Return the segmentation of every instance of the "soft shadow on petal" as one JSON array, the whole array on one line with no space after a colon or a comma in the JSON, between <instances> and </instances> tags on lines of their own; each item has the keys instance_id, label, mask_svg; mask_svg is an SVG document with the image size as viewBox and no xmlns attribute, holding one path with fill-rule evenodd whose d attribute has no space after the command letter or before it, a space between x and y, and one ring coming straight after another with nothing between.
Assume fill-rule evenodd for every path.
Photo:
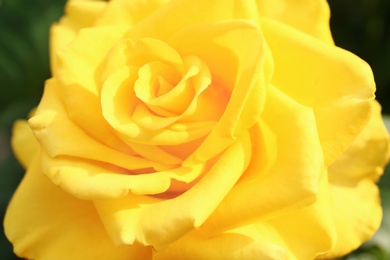
<instances>
[{"instance_id":1,"label":"soft shadow on petal","mask_svg":"<svg viewBox=\"0 0 390 260\"><path fill-rule=\"evenodd\" d=\"M382 217L382 212L379 194L379 189L375 183L383 172L384 165L389 161L389 139L388 134L381 117L380 106L376 101L372 101L373 115L367 126L351 145L346 152L341 155L329 168L329 179L331 186L331 195L334 219L336 226L338 238L336 246L325 258L332 258L346 254L358 247L372 236L379 227Z\"/></svg>"},{"instance_id":2,"label":"soft shadow on petal","mask_svg":"<svg viewBox=\"0 0 390 260\"><path fill-rule=\"evenodd\" d=\"M254 147L267 145L266 154L255 150L252 161L243 176L244 180L237 184L205 223L203 227L211 232L230 228L253 222L258 219L264 219L285 214L287 210L295 209L314 202L318 191L319 180L323 170L323 155L319 140L312 109L303 106L271 86L268 90L267 100L263 114L263 124L267 125L268 129L260 125L261 128L253 129L254 133L262 137L255 139L258 143L253 143ZM271 160L269 166L262 168L260 161ZM271 144L269 139L274 140Z\"/></svg>"},{"instance_id":3,"label":"soft shadow on petal","mask_svg":"<svg viewBox=\"0 0 390 260\"><path fill-rule=\"evenodd\" d=\"M94 199L107 199L120 198L125 196L129 193L140 195L151 195L160 194L166 192L170 187L172 179L185 183L189 183L202 174L203 166L201 165L191 167L180 167L163 171L155 171L143 173L135 173L129 172L116 166L94 161L62 156L51 158L42 151L42 169L47 177L55 184L59 186L65 191L78 198L87 200Z\"/></svg>"},{"instance_id":4,"label":"soft shadow on petal","mask_svg":"<svg viewBox=\"0 0 390 260\"><path fill-rule=\"evenodd\" d=\"M125 169L132 170L155 167L160 169L161 163L153 162L138 156L131 150L120 143L114 137L106 136L106 142L115 143L118 149L113 149L104 145L79 128L74 122L70 120L63 105L56 82L52 79L47 81L43 97L35 115L28 121L36 137L42 146L43 150L51 157L61 156L76 157L102 162L121 167Z\"/></svg>"},{"instance_id":5,"label":"soft shadow on petal","mask_svg":"<svg viewBox=\"0 0 390 260\"><path fill-rule=\"evenodd\" d=\"M313 259L318 256L323 255L333 248L337 240L337 236L332 216L332 209L329 197L330 195L327 170L323 170L320 181L316 201L311 205L287 212L279 217L265 221L275 228L288 249L294 256L296 260L307 259Z\"/></svg>"},{"instance_id":6,"label":"soft shadow on petal","mask_svg":"<svg viewBox=\"0 0 390 260\"><path fill-rule=\"evenodd\" d=\"M277 218L265 221L261 221L211 236L201 228L193 231L184 236L169 247L153 252L153 259L185 259L190 256L194 259L233 259L292 260L313 259L318 255L328 251L333 246L335 239L335 235L332 217L330 208L328 187L326 171L323 171L318 197L316 202L309 206L296 209L289 212Z\"/></svg>"},{"instance_id":7,"label":"soft shadow on petal","mask_svg":"<svg viewBox=\"0 0 390 260\"><path fill-rule=\"evenodd\" d=\"M59 92L70 119L76 123L81 128L97 139L109 146L118 149L117 145L120 141L114 139L115 135L102 115L100 99L100 69L103 64L108 53L119 40L121 40L128 27L97 27L95 28L86 28L81 30L71 44L61 50L57 55L58 64L57 68L58 72L55 76L56 81L59 86Z\"/></svg>"},{"instance_id":8,"label":"soft shadow on petal","mask_svg":"<svg viewBox=\"0 0 390 260\"><path fill-rule=\"evenodd\" d=\"M261 25L267 43L271 50L275 63L275 71L272 83L279 89L300 103L314 109L319 136L324 151L325 161L328 166L347 148L368 122L371 114L370 107L370 102L374 98L375 84L372 72L368 64L353 54L334 46L327 44L274 20L268 19L261 19Z\"/></svg>"},{"instance_id":9,"label":"soft shadow on petal","mask_svg":"<svg viewBox=\"0 0 390 260\"><path fill-rule=\"evenodd\" d=\"M7 210L4 222L6 236L13 243L15 252L18 256L30 259L50 260L55 259L74 260L97 259L148 259L151 255L151 249L139 245L127 246L115 246L109 238L91 202L79 200L67 194L53 184L40 171L39 152L28 169L27 173L14 196Z\"/></svg>"},{"instance_id":10,"label":"soft shadow on petal","mask_svg":"<svg viewBox=\"0 0 390 260\"><path fill-rule=\"evenodd\" d=\"M24 168L27 169L31 162L35 153L39 150L39 144L35 138L31 129L25 120L19 120L14 123L12 134L11 143L15 155Z\"/></svg>"},{"instance_id":11,"label":"soft shadow on petal","mask_svg":"<svg viewBox=\"0 0 390 260\"><path fill-rule=\"evenodd\" d=\"M118 244L131 244L135 240L145 245L151 245L156 249L160 249L165 248L195 227L199 227L209 216L234 185L245 170L249 162L251 155L251 141L249 135L244 135L226 150L203 178L189 190L179 196L172 199L164 200L159 200L155 198L143 196L135 196L131 194L119 200L101 200L95 201L96 207L108 232L114 241Z\"/></svg>"},{"instance_id":12,"label":"soft shadow on petal","mask_svg":"<svg viewBox=\"0 0 390 260\"><path fill-rule=\"evenodd\" d=\"M107 7L97 20L95 24L96 26L129 25L133 26L135 25L143 20L156 10L166 4L170 0L147 0L149 1L141 0L130 0L132 1L124 0L115 0L108 3Z\"/></svg>"},{"instance_id":13,"label":"soft shadow on petal","mask_svg":"<svg viewBox=\"0 0 390 260\"><path fill-rule=\"evenodd\" d=\"M175 34L169 39L169 43L182 55L197 55L209 68L213 77L210 88L219 87L231 95L223 115L215 127L196 151L184 163L189 163L208 160L233 143L240 134L250 128L257 122L264 107L266 96L266 90L272 69L271 57L267 56L267 50L261 32L254 22L243 20L232 20L200 25L187 28ZM222 78L222 82L217 81Z\"/></svg>"},{"instance_id":14,"label":"soft shadow on petal","mask_svg":"<svg viewBox=\"0 0 390 260\"><path fill-rule=\"evenodd\" d=\"M255 0L200 0L195 1L171 1L138 24L131 32L131 36L136 38L143 37L150 37L162 40L166 40L174 33L184 28L193 26L193 25L225 20L238 19L245 19L257 22L258 20L258 15Z\"/></svg>"},{"instance_id":15,"label":"soft shadow on petal","mask_svg":"<svg viewBox=\"0 0 390 260\"><path fill-rule=\"evenodd\" d=\"M169 247L162 250L153 252L153 260L176 260L187 259L189 255L194 260L207 260L211 259L226 260L251 260L255 259L270 260L288 260L288 252L283 248L274 243L270 242L270 240L264 233L269 230L260 230L263 234L262 238L257 239L252 236L240 231L231 231L212 237L204 236L201 231L194 231L179 240Z\"/></svg>"},{"instance_id":16,"label":"soft shadow on petal","mask_svg":"<svg viewBox=\"0 0 390 260\"><path fill-rule=\"evenodd\" d=\"M186 62L191 57L183 57L184 64L179 54L168 44L154 39L140 39L136 41L125 40L112 49L104 67L105 80L102 85L101 100L103 115L118 136L131 147L135 144L166 145L176 145L192 141L209 133L216 122L208 120L191 120L191 113L196 109L199 97L209 85L211 80L206 66L196 57L197 65L205 66L201 74L186 80ZM171 89L164 94L159 96L155 93L161 86L159 81L167 76L167 81L172 84ZM178 104L183 101L183 111L175 113L166 110L174 104ZM167 97L181 88L191 94L185 98L181 96ZM129 66L118 67L119 57L125 54ZM147 69L151 63L157 72ZM165 75L161 71L170 69ZM181 87L179 82L186 81ZM196 65L195 61L191 65Z\"/></svg>"},{"instance_id":17,"label":"soft shadow on petal","mask_svg":"<svg viewBox=\"0 0 390 260\"><path fill-rule=\"evenodd\" d=\"M76 36L80 29L87 27L92 27L96 20L106 7L107 3L103 1L68 1L65 7L65 14L58 23L53 24L50 31L50 59L51 71L53 75L56 75L57 69L57 52L69 44Z\"/></svg>"}]
</instances>

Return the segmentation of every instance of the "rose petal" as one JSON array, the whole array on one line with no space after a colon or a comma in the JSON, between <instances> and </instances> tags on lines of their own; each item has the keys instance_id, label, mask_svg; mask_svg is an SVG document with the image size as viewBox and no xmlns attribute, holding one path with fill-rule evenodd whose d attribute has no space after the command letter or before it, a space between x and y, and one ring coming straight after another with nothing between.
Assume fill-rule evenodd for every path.
<instances>
[{"instance_id":1,"label":"rose petal","mask_svg":"<svg viewBox=\"0 0 390 260\"><path fill-rule=\"evenodd\" d=\"M141 0L130 0L132 1L124 0L113 0L108 3L107 7L101 15L97 21L95 25L98 26L127 25L131 25L133 26L140 22L151 14L152 12L166 4L170 0L147 0L149 1Z\"/></svg>"},{"instance_id":2,"label":"rose petal","mask_svg":"<svg viewBox=\"0 0 390 260\"><path fill-rule=\"evenodd\" d=\"M267 51L261 33L256 25L250 21L238 20L234 20L194 26L183 30L175 34L170 38L169 43L183 56L194 55L200 58L210 69L213 79L210 88L217 87L221 88L230 95L230 99L222 116L218 123L198 149L187 159L186 163L201 161L206 161L214 156L236 140L239 135L255 124L258 119L263 108L266 95L266 87L272 71L271 57L266 56ZM262 69L266 73L260 73Z\"/></svg>"},{"instance_id":3,"label":"rose petal","mask_svg":"<svg viewBox=\"0 0 390 260\"><path fill-rule=\"evenodd\" d=\"M80 129L69 119L60 99L58 87L54 80L48 80L45 88L44 95L35 115L28 121L36 137L42 146L45 153L52 157L63 155L73 157L80 157L84 159L88 159L107 163L130 170L155 167L159 169L167 167L168 161L164 165L144 159L136 155L128 148L123 151L112 149L98 142Z\"/></svg>"},{"instance_id":4,"label":"rose petal","mask_svg":"<svg viewBox=\"0 0 390 260\"><path fill-rule=\"evenodd\" d=\"M258 0L258 11L261 17L266 17L274 19L293 27L299 30L315 37L325 42L333 44L333 42L329 26L330 11L326 0L306 0L300 1L278 0Z\"/></svg>"},{"instance_id":5,"label":"rose petal","mask_svg":"<svg viewBox=\"0 0 390 260\"><path fill-rule=\"evenodd\" d=\"M374 108L373 115L367 126L362 132L354 141L347 151L340 156L329 168L329 178L331 185L331 194L334 220L336 224L338 239L336 246L325 258L334 258L348 253L359 246L373 235L380 225L382 217L382 211L379 196L379 189L375 183L383 172L383 168L389 158L389 139L387 131L382 121L379 104L375 100L372 104Z\"/></svg>"},{"instance_id":6,"label":"rose petal","mask_svg":"<svg viewBox=\"0 0 390 260\"><path fill-rule=\"evenodd\" d=\"M366 63L356 56L346 51L322 42L273 20L262 19L261 23L265 38L272 52L276 64L274 77L272 81L275 86L302 104L313 108L316 116L316 122L327 166L334 161L341 153L345 151L356 136L363 128L371 115L370 102L374 97L375 85L371 69Z\"/></svg>"},{"instance_id":7,"label":"rose petal","mask_svg":"<svg viewBox=\"0 0 390 260\"><path fill-rule=\"evenodd\" d=\"M308 207L304 207L289 211L279 217L265 221L275 229L284 243L286 248L294 255L294 259L314 259L326 253L333 248L337 240L337 236L334 222L332 218L332 209L330 201L330 195L327 172L324 170L321 175L318 186L316 201Z\"/></svg>"},{"instance_id":8,"label":"rose petal","mask_svg":"<svg viewBox=\"0 0 390 260\"><path fill-rule=\"evenodd\" d=\"M208 133L215 122L211 121L202 121L194 122L188 119L197 107L197 99L210 83L210 75L208 69L199 59L191 57L184 57L184 62L176 51L167 44L158 40L145 38L136 41L124 40L111 50L105 62L103 70L103 77L104 81L101 94L101 99L103 114L105 118L115 130L122 140L130 146L134 143L159 144L172 145L194 140ZM177 72L170 75L168 79L178 84L165 94L158 97L152 97L151 90L148 86L153 84L147 75L151 72L145 65L155 64L161 70L165 71L167 65ZM176 98L184 101L186 109L179 114L175 114L168 111L170 107L177 105ZM180 95L172 98L179 89L191 92L191 97L186 100ZM118 66L118 58L122 55L128 55L123 67ZM186 122L177 121L186 116ZM159 115L161 111L165 111L163 115ZM161 109L155 114L157 108Z\"/></svg>"},{"instance_id":9,"label":"rose petal","mask_svg":"<svg viewBox=\"0 0 390 260\"><path fill-rule=\"evenodd\" d=\"M212 121L186 122L175 122L179 117L164 118L154 115L140 102L133 113L129 108L136 105L136 100L132 86L132 80L135 74L134 69L125 67L109 75L102 89L102 104L104 116L116 132L127 145L131 147L135 143L153 145L177 145L192 141L208 134L216 123ZM154 123L157 129L146 129L141 126L146 123ZM135 123L141 119L140 125Z\"/></svg>"},{"instance_id":10,"label":"rose petal","mask_svg":"<svg viewBox=\"0 0 390 260\"><path fill-rule=\"evenodd\" d=\"M117 139L111 128L105 120L102 115L99 94L99 79L94 76L99 71L99 67L104 61L105 55L122 36L129 29L121 27L99 27L91 29L82 29L78 34L74 41L60 52L58 56L58 73L56 77L57 82L60 86L59 90L67 112L71 120L93 137L109 146L119 150L118 144L121 140L114 140Z\"/></svg>"},{"instance_id":11,"label":"rose petal","mask_svg":"<svg viewBox=\"0 0 390 260\"><path fill-rule=\"evenodd\" d=\"M11 143L14 153L18 160L23 166L26 170L34 157L30 156L34 154L39 150L39 144L35 138L31 129L25 120L19 120L14 123L12 134Z\"/></svg>"},{"instance_id":12,"label":"rose petal","mask_svg":"<svg viewBox=\"0 0 390 260\"><path fill-rule=\"evenodd\" d=\"M239 178L249 162L251 154L251 141L248 135L244 135L225 151L214 165L202 179L194 186L186 192L175 198L168 200L160 200L149 197L129 195L119 200L104 200L95 201L95 205L110 236L116 244L132 244L135 240L145 245L152 245L155 249L160 249L168 246L189 231L195 227L199 227L213 211L230 190Z\"/></svg>"},{"instance_id":13,"label":"rose petal","mask_svg":"<svg viewBox=\"0 0 390 260\"><path fill-rule=\"evenodd\" d=\"M93 259L147 259L151 257L151 249L139 245L127 246L115 246L108 237L92 203L73 198L55 186L40 173L39 157L35 157L7 210L4 222L6 236L13 243L15 253L19 256L28 259L72 259L76 260Z\"/></svg>"},{"instance_id":14,"label":"rose petal","mask_svg":"<svg viewBox=\"0 0 390 260\"><path fill-rule=\"evenodd\" d=\"M152 253L155 259L184 259L188 256L198 259L289 259L293 260L312 259L326 252L333 246L335 239L335 234L330 210L327 177L326 170L322 175L318 199L313 205L293 210L282 216L271 220L258 222L235 229L213 235L209 234L202 229L193 231L186 235L169 247Z\"/></svg>"},{"instance_id":15,"label":"rose petal","mask_svg":"<svg viewBox=\"0 0 390 260\"><path fill-rule=\"evenodd\" d=\"M347 151L342 154L337 160L330 165L329 170L330 174L329 178L331 183L338 184L353 185L365 178L370 179L375 183L383 173L383 167L387 162L389 158L389 139L387 130L383 122L381 114L381 107L377 101L372 101L373 112L370 120L367 125L357 138L354 141Z\"/></svg>"},{"instance_id":16,"label":"rose petal","mask_svg":"<svg viewBox=\"0 0 390 260\"><path fill-rule=\"evenodd\" d=\"M332 200L333 216L336 228L337 236L337 241L336 245L329 254L327 254L322 258L327 259L334 259L347 254L361 245L367 240L376 232L380 225L382 217L382 210L379 195L379 190L376 184L373 183L372 180L364 179L353 186L331 184L331 191L330 195Z\"/></svg>"},{"instance_id":17,"label":"rose petal","mask_svg":"<svg viewBox=\"0 0 390 260\"><path fill-rule=\"evenodd\" d=\"M203 165L199 165L190 167L180 167L163 171L154 171L143 173L136 172L132 173L113 165L108 165L97 162L74 158L67 156L51 158L42 152L42 167L44 174L50 178L53 182L67 192L78 198L87 200L96 199L110 199L123 197L130 193L141 195L159 194L167 191L170 186L172 179L187 183L191 182L199 176L203 171Z\"/></svg>"},{"instance_id":18,"label":"rose petal","mask_svg":"<svg viewBox=\"0 0 390 260\"><path fill-rule=\"evenodd\" d=\"M57 71L57 52L70 43L76 36L79 30L86 27L92 27L96 20L101 14L104 9L107 5L107 3L103 1L67 1L65 8L65 16L57 23L52 26L50 32L50 56L51 68L52 74L56 75Z\"/></svg>"},{"instance_id":19,"label":"rose petal","mask_svg":"<svg viewBox=\"0 0 390 260\"><path fill-rule=\"evenodd\" d=\"M253 147L267 146L264 153L259 149L254 151L252 163L243 176L243 180L234 187L202 227L212 232L216 232L249 223L259 219L269 218L285 214L288 210L295 209L314 202L318 192L319 179L323 171L323 154L318 138L314 115L312 109L302 106L275 88L269 87L266 104L262 117L269 130L260 125L253 129L253 134L259 137L254 139L258 143L253 143ZM269 141L274 138L275 142ZM272 134L268 134L270 130Z\"/></svg>"},{"instance_id":20,"label":"rose petal","mask_svg":"<svg viewBox=\"0 0 390 260\"><path fill-rule=\"evenodd\" d=\"M130 34L135 38L148 37L156 38L164 41L170 38L172 34L184 28L199 24L212 22L216 21L236 19L250 19L257 22L258 20L258 14L255 0L199 0L197 1L171 1L162 8L160 8L149 16L142 20L142 22L135 27ZM155 26L158 25L158 30Z\"/></svg>"},{"instance_id":21,"label":"rose petal","mask_svg":"<svg viewBox=\"0 0 390 260\"><path fill-rule=\"evenodd\" d=\"M271 233L269 230L263 229L261 238L249 236L244 232L234 231L223 233L216 236L208 237L203 235L201 231L194 231L182 238L171 246L165 249L157 251L153 251L153 259L157 260L172 259L185 259L189 256L194 259L203 260L213 259L224 260L242 260L265 259L270 260L293 259L288 257L289 252L271 241L266 234Z\"/></svg>"}]
</instances>

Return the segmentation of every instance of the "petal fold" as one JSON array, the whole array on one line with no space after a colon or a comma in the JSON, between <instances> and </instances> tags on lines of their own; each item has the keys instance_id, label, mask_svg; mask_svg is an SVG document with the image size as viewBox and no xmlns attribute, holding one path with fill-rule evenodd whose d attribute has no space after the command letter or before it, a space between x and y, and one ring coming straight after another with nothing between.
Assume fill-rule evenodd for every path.
<instances>
[{"instance_id":1,"label":"petal fold","mask_svg":"<svg viewBox=\"0 0 390 260\"><path fill-rule=\"evenodd\" d=\"M147 259L151 257L151 249L139 245L127 246L115 246L107 235L92 203L79 200L67 194L53 184L40 171L39 152L32 161L26 174L9 205L4 221L5 232L8 239L13 243L15 253L20 257L27 259L36 259L47 260L56 259L61 260L72 259L76 260L93 259Z\"/></svg>"},{"instance_id":2,"label":"petal fold","mask_svg":"<svg viewBox=\"0 0 390 260\"><path fill-rule=\"evenodd\" d=\"M11 145L14 153L18 160L26 170L28 168L33 158L32 155L36 154L39 149L39 144L33 134L31 129L25 120L19 120L14 123L12 132Z\"/></svg>"},{"instance_id":3,"label":"petal fold","mask_svg":"<svg viewBox=\"0 0 390 260\"><path fill-rule=\"evenodd\" d=\"M332 258L347 254L359 246L371 237L379 227L382 219L382 211L379 194L379 189L376 184L379 178L383 174L385 164L388 162L390 154L389 137L387 130L382 120L380 110L380 106L375 100L371 104L373 107L373 115L365 128L355 140L345 153L342 154L329 168L329 178L331 189L330 197L331 196L333 211L333 216L336 227L338 238L336 246L325 258Z\"/></svg>"},{"instance_id":4,"label":"petal fold","mask_svg":"<svg viewBox=\"0 0 390 260\"><path fill-rule=\"evenodd\" d=\"M202 227L210 232L216 232L236 227L245 224L251 223L256 220L274 217L285 214L287 211L311 204L315 201L319 186L319 180L322 174L324 165L322 149L320 145L314 115L312 109L299 104L274 87L269 87L265 107L262 117L262 124L252 129L252 135L256 136L252 147L260 147L267 146L264 153L259 149L254 150L253 158L257 158L252 161L244 175L242 181L235 185L226 197Z\"/></svg>"},{"instance_id":5,"label":"petal fold","mask_svg":"<svg viewBox=\"0 0 390 260\"><path fill-rule=\"evenodd\" d=\"M367 123L371 115L371 107L370 102L374 98L375 84L372 72L368 64L353 54L337 47L327 44L274 20L268 19L261 19L261 25L264 36L271 51L276 65L272 82L275 86L301 104L313 108L316 118L316 123L324 153L326 165L328 165L344 152Z\"/></svg>"},{"instance_id":6,"label":"petal fold","mask_svg":"<svg viewBox=\"0 0 390 260\"><path fill-rule=\"evenodd\" d=\"M132 244L135 240L144 245L151 245L156 249L161 249L168 246L195 227L198 227L205 221L235 184L245 170L249 162L251 155L251 149L250 140L248 135L243 135L240 139L225 151L208 172L199 182L186 192L174 198L167 200L159 200L155 198L129 195L120 200L103 200L94 201L96 207L104 223L111 238L118 244ZM162 214L156 214L158 212Z\"/></svg>"}]
</instances>

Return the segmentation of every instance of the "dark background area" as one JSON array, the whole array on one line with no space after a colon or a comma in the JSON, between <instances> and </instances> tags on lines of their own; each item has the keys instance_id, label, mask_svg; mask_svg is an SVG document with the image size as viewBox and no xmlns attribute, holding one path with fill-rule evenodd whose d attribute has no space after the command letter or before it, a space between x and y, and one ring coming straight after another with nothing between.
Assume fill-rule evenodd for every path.
<instances>
[{"instance_id":1,"label":"dark background area","mask_svg":"<svg viewBox=\"0 0 390 260\"><path fill-rule=\"evenodd\" d=\"M50 24L61 16L65 0L0 0L0 215L2 220L7 205L23 174L23 170L16 161L12 154L9 146L10 132L13 123L16 119L25 118L30 110L37 105L42 93L44 81L50 77L48 57L48 31ZM368 62L373 70L377 85L377 98L382 105L384 114L390 115L390 0L328 0L331 7L331 26L336 45L344 48L356 54ZM390 259L390 244L390 210L390 172L381 179L380 184L385 215L381 229L375 237L355 252L344 258L349 260ZM0 240L0 259L8 260L17 259L12 252L12 248L4 236L1 225Z\"/></svg>"},{"instance_id":2,"label":"dark background area","mask_svg":"<svg viewBox=\"0 0 390 260\"><path fill-rule=\"evenodd\" d=\"M372 67L377 85L377 98L383 106L383 113L390 114L390 0L329 0L331 11L331 26L332 32L336 45L348 50L354 53L369 63Z\"/></svg>"}]
</instances>

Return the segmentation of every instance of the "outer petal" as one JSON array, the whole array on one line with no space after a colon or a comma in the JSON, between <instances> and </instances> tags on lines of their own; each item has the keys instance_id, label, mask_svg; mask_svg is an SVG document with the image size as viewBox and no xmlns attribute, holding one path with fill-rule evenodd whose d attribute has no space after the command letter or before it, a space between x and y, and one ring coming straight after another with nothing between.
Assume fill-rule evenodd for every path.
<instances>
[{"instance_id":1,"label":"outer petal","mask_svg":"<svg viewBox=\"0 0 390 260\"><path fill-rule=\"evenodd\" d=\"M245 230L236 230L223 233L216 236L210 237L205 236L201 231L194 231L182 238L171 246L162 250L153 252L153 260L178 260L185 259L191 256L191 259L202 260L216 259L221 260L251 260L255 259L270 260L292 260L289 256L289 252L282 247L270 241L271 240L267 235L272 236L275 232L272 228L268 229L265 228L257 230L263 234L261 236L253 234L252 230L257 229L257 227L251 226L243 229Z\"/></svg>"},{"instance_id":2,"label":"outer petal","mask_svg":"<svg viewBox=\"0 0 390 260\"><path fill-rule=\"evenodd\" d=\"M65 14L60 21L52 26L50 36L51 69L53 74L56 75L57 63L57 52L70 43L76 36L81 29L90 27L119 25L132 26L139 22L159 7L165 4L169 0L151 0L153 1L135 0L130 1L124 0L108 1L85 0L83 1L71 0L67 2L65 9Z\"/></svg>"},{"instance_id":3,"label":"outer petal","mask_svg":"<svg viewBox=\"0 0 390 260\"><path fill-rule=\"evenodd\" d=\"M80 199L107 199L120 198L126 196L129 192L139 195L144 195L159 194L167 191L170 187L172 180L188 183L192 181L202 173L203 165L198 165L191 168L181 167L164 171L130 174L116 166L110 165L105 165L104 163L63 156L52 158L42 153L42 167L45 175L55 184L61 187L63 190Z\"/></svg>"},{"instance_id":4,"label":"outer petal","mask_svg":"<svg viewBox=\"0 0 390 260\"><path fill-rule=\"evenodd\" d=\"M337 235L335 231L335 226L332 217L332 210L329 197L328 173L324 170L320 180L319 187L315 203L309 206L290 211L279 217L265 221L276 229L288 250L294 257L293 259L301 260L302 259L313 259L326 253L334 247L337 239Z\"/></svg>"},{"instance_id":5,"label":"outer petal","mask_svg":"<svg viewBox=\"0 0 390 260\"><path fill-rule=\"evenodd\" d=\"M142 22L131 31L130 35L137 38L142 37L149 37L166 40L174 33L182 29L193 25L218 21L236 19L248 19L257 22L259 17L258 16L255 0L198 0L196 1L171 1L167 4L142 21Z\"/></svg>"},{"instance_id":6,"label":"outer petal","mask_svg":"<svg viewBox=\"0 0 390 260\"><path fill-rule=\"evenodd\" d=\"M284 0L257 0L258 4L258 9L260 16L274 19L286 24L326 42L333 43L333 42L329 26L330 12L329 7L326 0L300 0L296 1Z\"/></svg>"},{"instance_id":7,"label":"outer petal","mask_svg":"<svg viewBox=\"0 0 390 260\"><path fill-rule=\"evenodd\" d=\"M118 244L131 244L137 241L145 245L151 245L156 249L161 249L168 246L195 227L199 227L207 218L231 189L245 170L251 158L251 140L248 134L244 135L225 151L201 180L189 190L177 197L160 201L156 198L129 195L121 200L113 200L95 201L95 204L108 232L114 241Z\"/></svg>"},{"instance_id":8,"label":"outer petal","mask_svg":"<svg viewBox=\"0 0 390 260\"><path fill-rule=\"evenodd\" d=\"M129 25L133 26L140 22L150 15L154 11L165 4L171 0L130 0L132 1L124 0L115 0L109 2L106 9L100 16L95 25L96 26Z\"/></svg>"},{"instance_id":9,"label":"outer petal","mask_svg":"<svg viewBox=\"0 0 390 260\"><path fill-rule=\"evenodd\" d=\"M170 186L172 178L180 182L189 183L198 177L203 172L203 165L199 164L181 168L179 159L154 147L145 152L145 147L134 146L137 156L128 147L126 152L112 149L102 144L88 135L79 128L69 119L60 99L58 88L54 80L48 80L45 89L44 95L36 113L28 122L32 128L43 149L42 158L42 171L55 183L66 191L79 198L88 199L123 197L131 190L134 194L153 194L165 192ZM138 155L146 155L146 159Z\"/></svg>"},{"instance_id":10,"label":"outer petal","mask_svg":"<svg viewBox=\"0 0 390 260\"><path fill-rule=\"evenodd\" d=\"M160 163L155 163L137 156L128 148L122 151L113 149L104 145L91 137L83 131L69 119L61 101L58 88L54 80L48 80L45 89L44 95L35 115L29 121L29 123L42 146L45 153L52 157L61 156L76 157L105 163L131 170L137 169L159 167Z\"/></svg>"},{"instance_id":11,"label":"outer petal","mask_svg":"<svg viewBox=\"0 0 390 260\"><path fill-rule=\"evenodd\" d=\"M387 131L381 119L380 108L379 103L373 101L374 111L373 116L364 130L352 144L350 148L329 167L329 177L331 185L331 192L334 220L336 224L338 239L336 246L325 258L333 258L337 256L343 255L355 249L371 237L378 228L380 224L382 216L382 211L379 196L379 190L375 183L383 172L384 165L388 162L389 156L389 139Z\"/></svg>"},{"instance_id":12,"label":"outer petal","mask_svg":"<svg viewBox=\"0 0 390 260\"><path fill-rule=\"evenodd\" d=\"M35 138L32 131L26 121L22 120L15 121L13 128L13 135L11 140L11 144L14 152L20 163L22 164L24 168L28 168L33 158L33 156L39 149L39 144Z\"/></svg>"},{"instance_id":13,"label":"outer petal","mask_svg":"<svg viewBox=\"0 0 390 260\"><path fill-rule=\"evenodd\" d=\"M107 2L101 1L88 1L74 1L68 1L65 7L65 16L61 19L59 23L54 24L51 28L50 35L50 58L52 74L56 75L57 63L57 52L70 43L76 36L79 30L86 27L91 27L107 5Z\"/></svg>"},{"instance_id":14,"label":"outer petal","mask_svg":"<svg viewBox=\"0 0 390 260\"><path fill-rule=\"evenodd\" d=\"M288 211L314 202L318 189L319 180L323 170L323 156L315 125L315 119L312 110L297 103L276 89L271 87L268 92L266 104L262 117L268 129L261 124L258 129L253 129L253 133L258 136L253 143L254 150L253 159L242 179L230 192L202 227L211 232L232 228L258 220L283 215ZM264 151L255 148L267 146ZM270 165L263 165L263 161L268 161Z\"/></svg>"},{"instance_id":15,"label":"outer petal","mask_svg":"<svg viewBox=\"0 0 390 260\"><path fill-rule=\"evenodd\" d=\"M35 157L29 168L27 173L14 196L7 210L4 222L6 236L13 243L15 252L18 256L29 259L51 260L72 259L76 260L93 259L146 259L150 257L151 249L137 245L116 247L109 239L92 203L78 200L65 193L54 185L40 173L39 157Z\"/></svg>"},{"instance_id":16,"label":"outer petal","mask_svg":"<svg viewBox=\"0 0 390 260\"><path fill-rule=\"evenodd\" d=\"M326 171L324 171L321 180L317 201L312 205L293 210L279 217L265 221L256 222L255 224L247 225L212 236L202 229L190 233L179 240L168 248L153 253L153 258L158 260L165 259L184 259L190 255L194 259L259 259L292 260L313 259L317 256L326 252L332 247L335 241L335 235L329 202L328 183Z\"/></svg>"},{"instance_id":17,"label":"outer petal","mask_svg":"<svg viewBox=\"0 0 390 260\"><path fill-rule=\"evenodd\" d=\"M261 23L265 38L271 50L275 63L275 72L272 82L275 86L300 103L314 109L319 136L324 151L325 161L327 165L334 161L341 153L345 151L367 123L371 115L370 102L374 97L375 85L371 69L366 63L356 56L346 51L324 43L274 20L262 19Z\"/></svg>"},{"instance_id":18,"label":"outer petal","mask_svg":"<svg viewBox=\"0 0 390 260\"><path fill-rule=\"evenodd\" d=\"M100 87L99 77L95 77L100 73L99 68L102 64L108 52L122 37L129 28L117 27L100 27L98 28L90 28L81 30L76 39L59 53L58 57L58 72L55 78L60 86L59 90L69 116L75 123L87 132L93 137L111 147L120 150L120 142L113 132L108 124L102 116L99 93Z\"/></svg>"}]
</instances>

